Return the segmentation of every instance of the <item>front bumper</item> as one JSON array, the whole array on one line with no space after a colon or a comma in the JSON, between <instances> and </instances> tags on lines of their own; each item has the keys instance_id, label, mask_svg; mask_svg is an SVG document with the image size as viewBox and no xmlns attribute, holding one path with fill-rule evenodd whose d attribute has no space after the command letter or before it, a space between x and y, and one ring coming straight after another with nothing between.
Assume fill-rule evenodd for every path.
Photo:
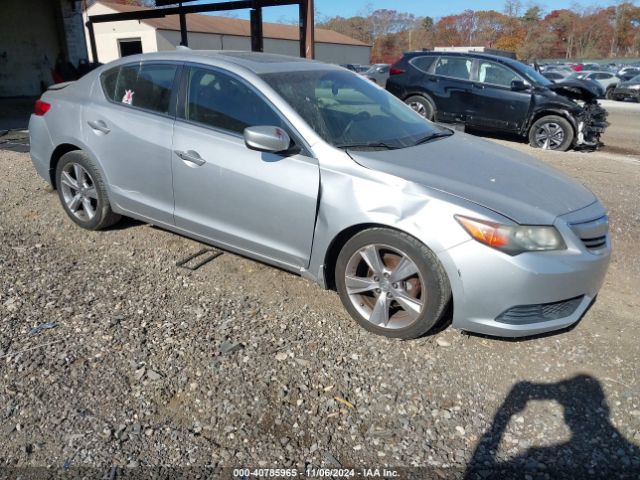
<instances>
[{"instance_id":1,"label":"front bumper","mask_svg":"<svg viewBox=\"0 0 640 480\"><path fill-rule=\"evenodd\" d=\"M636 99L636 100L640 99L640 89L622 88L616 88L613 93L614 99Z\"/></svg>"},{"instance_id":2,"label":"front bumper","mask_svg":"<svg viewBox=\"0 0 640 480\"><path fill-rule=\"evenodd\" d=\"M484 334L506 337L528 336L564 328L576 323L591 305L603 283L610 259L611 248L608 234L602 246L591 251L570 227L577 219L582 222L585 214L593 216L590 220L602 217L604 210L592 215L594 208L571 214L568 218L559 217L555 225L564 237L568 249L554 252L533 252L510 256L472 240L440 253L451 282L454 299L453 327ZM521 323L504 320L504 312L545 311L556 307L551 304L573 300L572 308L564 311L568 316L541 316L537 318L527 318Z\"/></svg>"}]
</instances>

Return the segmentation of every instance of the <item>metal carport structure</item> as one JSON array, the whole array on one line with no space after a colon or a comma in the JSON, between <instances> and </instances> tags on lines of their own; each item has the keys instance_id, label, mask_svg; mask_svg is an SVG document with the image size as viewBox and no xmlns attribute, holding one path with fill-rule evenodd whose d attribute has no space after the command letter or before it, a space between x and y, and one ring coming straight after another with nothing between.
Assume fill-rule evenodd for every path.
<instances>
[{"instance_id":1,"label":"metal carport structure","mask_svg":"<svg viewBox=\"0 0 640 480\"><path fill-rule=\"evenodd\" d=\"M180 19L181 45L188 46L187 23L187 15L191 13L200 13L246 9L250 9L250 20L251 42L252 51L263 51L262 9L268 7L291 5L299 5L300 57L314 59L314 11L313 0L238 0L218 2L211 1L205 4L189 5L183 5L196 0L183 0L179 2L172 0L156 0L156 6L162 8L89 16L86 26L88 31L93 61L98 62L98 54L93 24L129 20L140 20L154 18L160 18L170 15L179 15ZM177 3L177 6L169 6Z\"/></svg>"}]
</instances>

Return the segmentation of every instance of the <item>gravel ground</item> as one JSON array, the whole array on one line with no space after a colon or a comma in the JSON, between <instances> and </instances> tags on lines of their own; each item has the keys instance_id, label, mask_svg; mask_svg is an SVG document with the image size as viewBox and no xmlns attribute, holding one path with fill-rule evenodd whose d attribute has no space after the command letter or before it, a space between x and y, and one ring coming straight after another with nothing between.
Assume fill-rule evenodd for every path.
<instances>
[{"instance_id":1,"label":"gravel ground","mask_svg":"<svg viewBox=\"0 0 640 480\"><path fill-rule=\"evenodd\" d=\"M114 229L97 233L82 231L66 218L56 196L34 172L27 154L0 150L0 438L0 467L93 467L192 466L305 468L309 466L392 467L422 467L402 475L485 478L497 467L511 468L521 478L600 478L640 474L640 399L638 333L640 267L636 241L640 232L640 157L632 155L539 152L524 145L509 143L584 181L608 205L615 251L610 271L597 302L573 330L516 342L471 335L448 328L419 340L402 342L374 336L359 328L344 311L336 295L294 275L227 253L194 272L175 267L175 261L202 248L197 242L130 220Z\"/></svg>"}]
</instances>

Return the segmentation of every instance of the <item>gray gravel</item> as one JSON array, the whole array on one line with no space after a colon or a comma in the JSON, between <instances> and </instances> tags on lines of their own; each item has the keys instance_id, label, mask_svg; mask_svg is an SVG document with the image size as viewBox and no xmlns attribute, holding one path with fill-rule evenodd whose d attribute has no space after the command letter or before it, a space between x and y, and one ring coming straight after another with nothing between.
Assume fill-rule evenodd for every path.
<instances>
[{"instance_id":1,"label":"gray gravel","mask_svg":"<svg viewBox=\"0 0 640 480\"><path fill-rule=\"evenodd\" d=\"M450 328L419 340L403 342L376 337L357 327L343 310L337 296L291 274L227 253L193 273L175 266L175 262L202 247L198 243L131 220L111 230L97 233L82 231L66 218L54 193L35 175L27 154L0 151L0 450L0 467L151 466L305 467L309 466L422 467L417 479L429 475L486 478L495 467L515 468L520 478L609 477L640 472L640 400L638 330L640 267L638 260L640 158L612 159L605 152L558 154L534 151L525 145L508 144L533 154L579 178L601 196L610 209L616 252L606 283L597 302L575 329L524 341L509 341L465 334Z\"/></svg>"}]
</instances>

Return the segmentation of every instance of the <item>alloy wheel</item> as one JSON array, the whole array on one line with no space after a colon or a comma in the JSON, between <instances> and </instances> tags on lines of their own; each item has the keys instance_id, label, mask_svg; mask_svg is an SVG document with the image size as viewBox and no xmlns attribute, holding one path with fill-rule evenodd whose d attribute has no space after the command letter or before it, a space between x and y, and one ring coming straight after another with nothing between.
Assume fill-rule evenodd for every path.
<instances>
[{"instance_id":1,"label":"alloy wheel","mask_svg":"<svg viewBox=\"0 0 640 480\"><path fill-rule=\"evenodd\" d=\"M60 181L60 186L65 203L71 213L77 218L82 221L90 221L96 215L96 211L98 207L98 196L94 181L88 171L81 165L77 163L70 163L65 165L62 171Z\"/></svg>"},{"instance_id":2,"label":"alloy wheel","mask_svg":"<svg viewBox=\"0 0 640 480\"><path fill-rule=\"evenodd\" d=\"M427 114L426 108L422 103L418 102L410 102L408 105L421 116L426 118Z\"/></svg>"},{"instance_id":3,"label":"alloy wheel","mask_svg":"<svg viewBox=\"0 0 640 480\"><path fill-rule=\"evenodd\" d=\"M391 329L405 328L417 321L426 306L426 292L424 280L415 262L406 254L396 248L380 244L370 244L355 252L348 261L345 273L345 285L350 300L360 315L375 326Z\"/></svg>"},{"instance_id":4,"label":"alloy wheel","mask_svg":"<svg viewBox=\"0 0 640 480\"><path fill-rule=\"evenodd\" d=\"M537 146L543 149L549 149L553 150L559 148L564 141L565 137L565 133L562 127L557 123L551 122L541 124L536 130L534 138Z\"/></svg>"}]
</instances>

